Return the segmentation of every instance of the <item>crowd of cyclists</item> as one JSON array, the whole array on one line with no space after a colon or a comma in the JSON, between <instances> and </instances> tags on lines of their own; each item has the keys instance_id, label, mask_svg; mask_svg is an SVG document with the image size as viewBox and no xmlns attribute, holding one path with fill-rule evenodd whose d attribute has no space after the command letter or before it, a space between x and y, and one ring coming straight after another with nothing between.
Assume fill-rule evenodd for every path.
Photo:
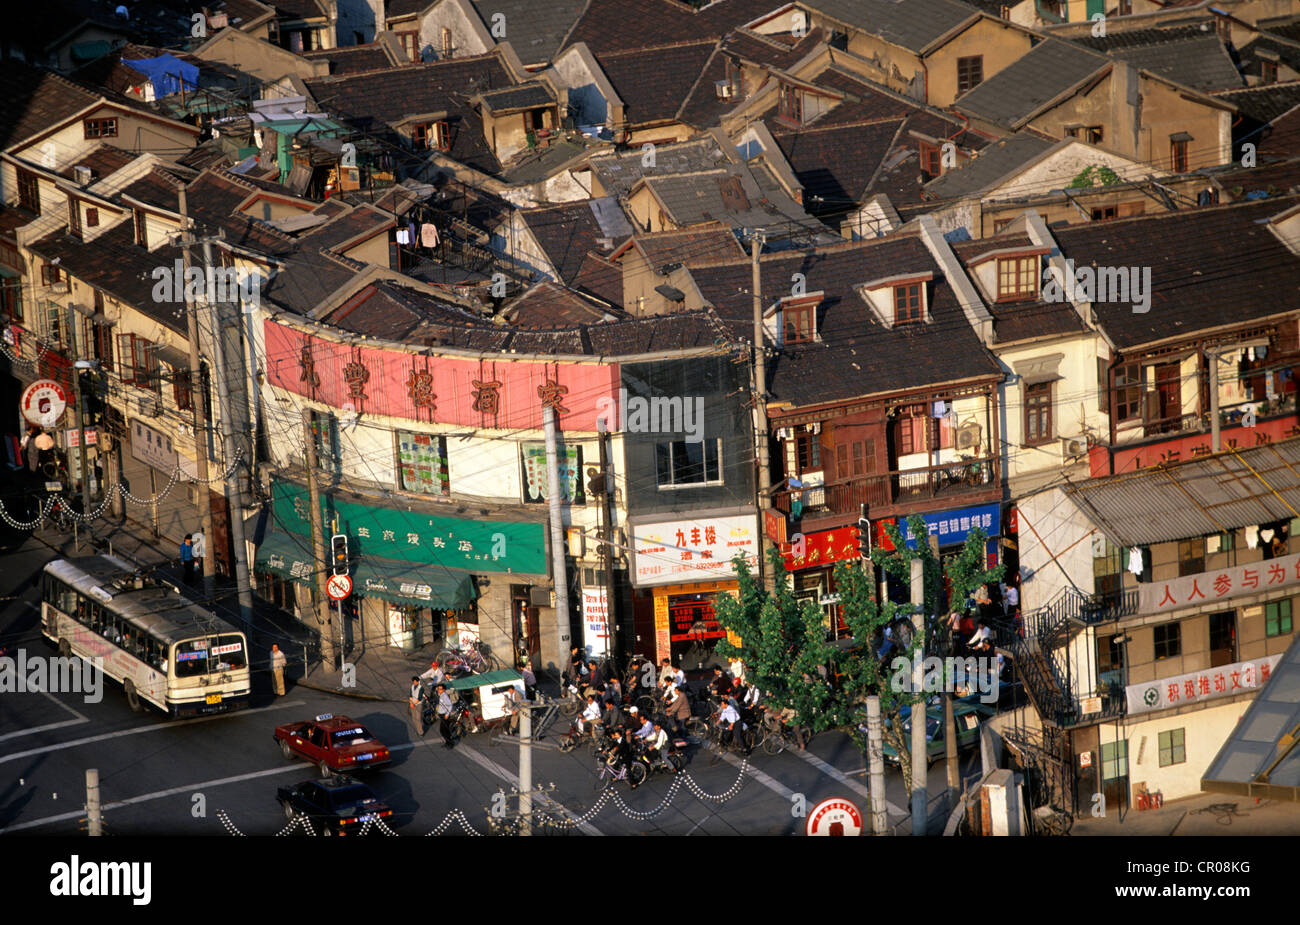
<instances>
[{"instance_id":1,"label":"crowd of cyclists","mask_svg":"<svg viewBox=\"0 0 1300 925\"><path fill-rule=\"evenodd\" d=\"M747 756L767 737L805 749L810 733L796 724L794 711L787 709L769 710L760 689L720 666L713 669L713 678L698 690L687 683L685 673L665 658L657 667L647 659L635 657L621 677L611 663L590 659L576 646L572 652L569 669L563 676L563 694L571 712L580 712L561 747L568 751L585 740L615 779L629 779L635 788L647 775L625 773L636 761L644 762L648 771L675 772L685 764L681 754L690 736L715 741L722 749L733 749Z\"/></svg>"}]
</instances>

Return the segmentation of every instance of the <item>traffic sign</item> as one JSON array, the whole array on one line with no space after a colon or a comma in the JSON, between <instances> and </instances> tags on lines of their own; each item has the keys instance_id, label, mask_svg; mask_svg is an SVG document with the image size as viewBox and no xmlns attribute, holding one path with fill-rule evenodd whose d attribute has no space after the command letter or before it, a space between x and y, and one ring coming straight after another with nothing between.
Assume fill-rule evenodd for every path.
<instances>
[{"instance_id":1,"label":"traffic sign","mask_svg":"<svg viewBox=\"0 0 1300 925\"><path fill-rule=\"evenodd\" d=\"M811 836L857 836L862 834L863 828L862 816L856 805L847 799L833 798L820 802L807 814L806 833Z\"/></svg>"},{"instance_id":2,"label":"traffic sign","mask_svg":"<svg viewBox=\"0 0 1300 925\"><path fill-rule=\"evenodd\" d=\"M327 581L327 594L333 600L340 601L348 597L352 590L352 581L349 575L331 575Z\"/></svg>"}]
</instances>

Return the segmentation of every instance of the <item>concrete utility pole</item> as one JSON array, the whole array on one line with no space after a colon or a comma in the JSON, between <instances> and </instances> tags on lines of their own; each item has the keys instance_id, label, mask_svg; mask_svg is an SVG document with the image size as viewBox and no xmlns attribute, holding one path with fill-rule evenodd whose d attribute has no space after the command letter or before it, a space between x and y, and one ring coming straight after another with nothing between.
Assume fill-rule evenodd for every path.
<instances>
[{"instance_id":1,"label":"concrete utility pole","mask_svg":"<svg viewBox=\"0 0 1300 925\"><path fill-rule=\"evenodd\" d=\"M1221 443L1219 405L1219 369L1218 354L1216 350L1207 350L1206 355L1209 367L1209 393L1212 452L1217 454L1221 449Z\"/></svg>"},{"instance_id":2,"label":"concrete utility pole","mask_svg":"<svg viewBox=\"0 0 1300 925\"><path fill-rule=\"evenodd\" d=\"M750 235L751 255L751 283L753 318L753 384L755 400L756 434L756 458L758 462L758 484L756 492L759 542L758 569L768 591L774 590L775 578L766 564L763 523L763 512L770 502L767 491L771 484L771 477L768 450L768 422L766 408L766 372L760 261L760 254L765 238L761 230L755 229Z\"/></svg>"},{"instance_id":3,"label":"concrete utility pole","mask_svg":"<svg viewBox=\"0 0 1300 925\"><path fill-rule=\"evenodd\" d=\"M622 634L618 619L613 561L614 557L613 498L613 478L609 468L607 442L609 438L603 419L599 424L599 461L604 490L601 500L601 511L603 522L602 538L605 542L604 551L604 580L606 595L607 625L609 629L608 652L616 657L616 664L620 664L625 647L622 640Z\"/></svg>"},{"instance_id":4,"label":"concrete utility pole","mask_svg":"<svg viewBox=\"0 0 1300 925\"><path fill-rule=\"evenodd\" d=\"M955 805L955 799L960 788L960 769L958 759L958 753L953 698L953 693L947 689L943 694L944 710L945 740L945 761L947 776L947 783L951 805Z\"/></svg>"},{"instance_id":5,"label":"concrete utility pole","mask_svg":"<svg viewBox=\"0 0 1300 925\"><path fill-rule=\"evenodd\" d=\"M99 784L99 775L97 769L87 769L85 775L86 779L87 799L86 804L88 828L88 834L93 837L102 836L102 814Z\"/></svg>"},{"instance_id":6,"label":"concrete utility pole","mask_svg":"<svg viewBox=\"0 0 1300 925\"><path fill-rule=\"evenodd\" d=\"M205 300L212 329L222 432L223 436L228 527L234 553L235 577L242 621L247 625L251 623L253 615L253 601L244 530L244 503L236 462L240 455L234 429L234 412L230 397L224 339L227 325L213 291L213 260L210 240L206 239L202 242L205 270ZM212 539L205 535L205 556Z\"/></svg>"},{"instance_id":7,"label":"concrete utility pole","mask_svg":"<svg viewBox=\"0 0 1300 925\"><path fill-rule=\"evenodd\" d=\"M190 248L193 238L188 212L186 191L183 186L179 191L179 204L182 222L182 259L185 279L179 281L184 290L190 367L190 391L193 414L193 425L200 514L204 540L203 579L205 595L211 597L215 573L215 539L213 532L208 465L208 458L206 394L203 384L199 347L199 337L196 308L189 296L187 281L191 264ZM155 506L155 533L157 523Z\"/></svg>"},{"instance_id":8,"label":"concrete utility pole","mask_svg":"<svg viewBox=\"0 0 1300 925\"><path fill-rule=\"evenodd\" d=\"M868 758L870 806L870 827L873 835L885 835L888 828L888 821L886 808L885 775L882 745L883 735L880 700L878 695L871 695L867 699Z\"/></svg>"},{"instance_id":9,"label":"concrete utility pole","mask_svg":"<svg viewBox=\"0 0 1300 925\"><path fill-rule=\"evenodd\" d=\"M82 383L82 375L92 367L90 361L84 360L77 360L74 365L74 370L77 380L77 398L80 464L83 504L83 513L90 514L92 493L91 491L86 442L85 416L87 412L85 393ZM87 525L89 533L89 522Z\"/></svg>"},{"instance_id":10,"label":"concrete utility pole","mask_svg":"<svg viewBox=\"0 0 1300 925\"><path fill-rule=\"evenodd\" d=\"M561 638L568 633L570 621L566 552L562 514L562 505L558 463L558 424L554 409L551 405L544 405L543 410L547 459L547 478L554 585L557 650L562 658L567 651Z\"/></svg>"},{"instance_id":11,"label":"concrete utility pole","mask_svg":"<svg viewBox=\"0 0 1300 925\"><path fill-rule=\"evenodd\" d=\"M918 608L913 615L915 644L912 655L913 663L913 696L920 698L911 705L912 740L911 745L912 779L911 809L912 817L912 835L917 836L926 836L927 818L927 762L928 746L926 734L927 718L927 704L923 687L924 672L925 616L923 562L918 558L911 561L910 585L912 603Z\"/></svg>"},{"instance_id":12,"label":"concrete utility pole","mask_svg":"<svg viewBox=\"0 0 1300 925\"><path fill-rule=\"evenodd\" d=\"M316 578L316 608L321 631L321 645L322 657L333 665L335 661L334 632L330 629L331 621L327 584L329 570L326 565L327 560L323 532L323 523L317 474L317 461L315 437L312 424L312 414L310 408L303 408L302 415L310 511L314 566ZM341 656L342 648L341 644L337 651Z\"/></svg>"},{"instance_id":13,"label":"concrete utility pole","mask_svg":"<svg viewBox=\"0 0 1300 925\"><path fill-rule=\"evenodd\" d=\"M519 789L520 835L532 836L532 762L531 701L526 701L520 705L519 718L519 741L520 745L519 776Z\"/></svg>"}]
</instances>

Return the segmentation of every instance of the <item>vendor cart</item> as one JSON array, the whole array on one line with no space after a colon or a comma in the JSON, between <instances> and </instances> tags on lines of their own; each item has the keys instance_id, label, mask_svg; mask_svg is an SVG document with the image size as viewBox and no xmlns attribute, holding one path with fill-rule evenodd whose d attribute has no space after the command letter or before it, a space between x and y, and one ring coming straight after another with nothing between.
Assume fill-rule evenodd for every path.
<instances>
[{"instance_id":1,"label":"vendor cart","mask_svg":"<svg viewBox=\"0 0 1300 925\"><path fill-rule=\"evenodd\" d=\"M515 690L517 701L525 700L525 688L522 674L515 670L501 670L470 675L446 682L452 696L468 702L473 713L475 727L479 730L490 729L496 726L505 724L512 712L506 696L508 691Z\"/></svg>"}]
</instances>

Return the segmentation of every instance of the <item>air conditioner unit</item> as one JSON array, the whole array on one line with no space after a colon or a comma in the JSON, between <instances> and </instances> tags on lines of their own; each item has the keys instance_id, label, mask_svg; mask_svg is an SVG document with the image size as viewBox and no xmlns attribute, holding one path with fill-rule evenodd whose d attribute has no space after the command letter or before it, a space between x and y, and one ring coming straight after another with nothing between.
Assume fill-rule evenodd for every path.
<instances>
[{"instance_id":1,"label":"air conditioner unit","mask_svg":"<svg viewBox=\"0 0 1300 925\"><path fill-rule=\"evenodd\" d=\"M143 416L150 417L158 417L161 413L161 400L156 396L140 396L138 400L139 413Z\"/></svg>"},{"instance_id":2,"label":"air conditioner unit","mask_svg":"<svg viewBox=\"0 0 1300 925\"><path fill-rule=\"evenodd\" d=\"M1073 437L1065 437L1061 438L1062 453L1068 459L1076 459L1084 456L1087 452L1089 445L1088 438L1084 435Z\"/></svg>"},{"instance_id":3,"label":"air conditioner unit","mask_svg":"<svg viewBox=\"0 0 1300 925\"><path fill-rule=\"evenodd\" d=\"M733 99L735 95L735 86L733 82L729 80L720 80L715 82L715 88L716 96L720 99Z\"/></svg>"},{"instance_id":4,"label":"air conditioner unit","mask_svg":"<svg viewBox=\"0 0 1300 925\"><path fill-rule=\"evenodd\" d=\"M75 166L73 169L76 182L79 186L84 187L88 186L92 182L93 174L89 167L81 166Z\"/></svg>"},{"instance_id":5,"label":"air conditioner unit","mask_svg":"<svg viewBox=\"0 0 1300 925\"><path fill-rule=\"evenodd\" d=\"M585 535L583 529L579 527L570 527L567 531L567 535L569 555L576 558L581 558L585 553Z\"/></svg>"},{"instance_id":6,"label":"air conditioner unit","mask_svg":"<svg viewBox=\"0 0 1300 925\"><path fill-rule=\"evenodd\" d=\"M957 450L978 450L981 443L981 426L977 423L970 423L957 428Z\"/></svg>"}]
</instances>

